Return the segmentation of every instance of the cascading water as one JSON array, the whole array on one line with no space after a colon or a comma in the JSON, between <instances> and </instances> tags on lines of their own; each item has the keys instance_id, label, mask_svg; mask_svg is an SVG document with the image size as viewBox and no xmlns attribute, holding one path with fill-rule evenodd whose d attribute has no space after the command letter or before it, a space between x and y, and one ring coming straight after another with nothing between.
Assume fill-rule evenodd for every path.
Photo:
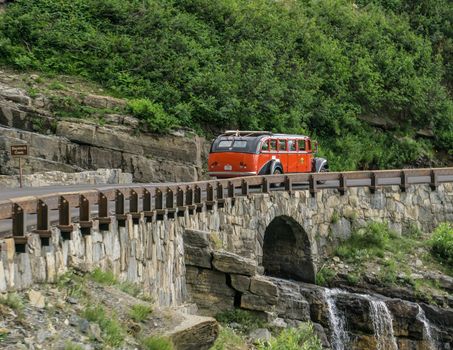
<instances>
[{"instance_id":1,"label":"cascading water","mask_svg":"<svg viewBox=\"0 0 453 350\"><path fill-rule=\"evenodd\" d=\"M368 295L363 295L368 299L370 303L370 314L375 332L375 336L377 341L377 350L398 350L397 342L396 341L393 330L393 322L391 314L386 305L383 301L374 299Z\"/></svg>"},{"instance_id":2,"label":"cascading water","mask_svg":"<svg viewBox=\"0 0 453 350\"><path fill-rule=\"evenodd\" d=\"M335 350L343 350L348 349L349 338L347 333L345 329L345 321L344 317L340 316L335 301L334 297L342 292L338 289L324 289L324 295L328 308L330 327L331 325L332 341L332 348Z\"/></svg>"},{"instance_id":3,"label":"cascading water","mask_svg":"<svg viewBox=\"0 0 453 350\"><path fill-rule=\"evenodd\" d=\"M423 323L424 327L424 333L423 337L428 341L429 347L430 350L436 350L436 343L433 337L432 330L429 322L426 316L424 311L421 307L421 306L417 304L418 308L418 313L416 317L419 321Z\"/></svg>"}]
</instances>

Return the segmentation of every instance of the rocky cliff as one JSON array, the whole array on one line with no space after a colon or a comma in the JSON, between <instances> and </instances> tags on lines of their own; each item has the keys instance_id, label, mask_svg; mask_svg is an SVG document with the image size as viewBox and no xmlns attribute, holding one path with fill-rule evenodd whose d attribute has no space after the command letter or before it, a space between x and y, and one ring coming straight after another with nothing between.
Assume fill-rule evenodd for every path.
<instances>
[{"instance_id":1,"label":"rocky cliff","mask_svg":"<svg viewBox=\"0 0 453 350\"><path fill-rule=\"evenodd\" d=\"M184 129L166 136L160 136L147 133L138 120L124 113L125 101L89 92L103 93L100 91L75 91L76 87L59 90L49 90L39 76L28 77L0 72L0 174L17 174L17 161L11 158L9 151L11 144L29 144L29 155L25 161L25 173L55 170L69 172L102 168L118 168L133 175L133 180L138 182L193 181L201 177L206 144L203 139ZM80 110L87 112L80 118ZM51 87L55 88L55 81Z\"/></svg>"}]
</instances>

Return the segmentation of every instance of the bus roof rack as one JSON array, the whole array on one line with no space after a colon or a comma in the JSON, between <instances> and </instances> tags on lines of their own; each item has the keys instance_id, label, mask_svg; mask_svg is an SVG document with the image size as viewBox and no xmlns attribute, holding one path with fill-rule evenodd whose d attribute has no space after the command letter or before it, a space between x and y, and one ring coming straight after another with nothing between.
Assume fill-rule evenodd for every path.
<instances>
[{"instance_id":1,"label":"bus roof rack","mask_svg":"<svg viewBox=\"0 0 453 350\"><path fill-rule=\"evenodd\" d=\"M267 135L271 135L274 133L267 131L248 131L232 130L228 130L224 132L222 136L252 136Z\"/></svg>"}]
</instances>

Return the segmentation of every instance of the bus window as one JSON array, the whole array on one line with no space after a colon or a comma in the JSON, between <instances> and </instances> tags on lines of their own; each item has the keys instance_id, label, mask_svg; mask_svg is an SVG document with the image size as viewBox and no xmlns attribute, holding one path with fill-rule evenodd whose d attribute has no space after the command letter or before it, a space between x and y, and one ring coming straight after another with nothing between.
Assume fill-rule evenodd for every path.
<instances>
[{"instance_id":1,"label":"bus window","mask_svg":"<svg viewBox=\"0 0 453 350\"><path fill-rule=\"evenodd\" d=\"M309 151L313 150L311 148L311 141L309 140L307 140L307 150Z\"/></svg>"},{"instance_id":2,"label":"bus window","mask_svg":"<svg viewBox=\"0 0 453 350\"><path fill-rule=\"evenodd\" d=\"M296 150L296 144L295 140L288 140L288 150L291 152L295 152Z\"/></svg>"},{"instance_id":3,"label":"bus window","mask_svg":"<svg viewBox=\"0 0 453 350\"><path fill-rule=\"evenodd\" d=\"M261 151L268 152L269 150L269 145L268 140L267 140L263 142L261 149Z\"/></svg>"},{"instance_id":4,"label":"bus window","mask_svg":"<svg viewBox=\"0 0 453 350\"><path fill-rule=\"evenodd\" d=\"M303 139L299 139L298 142L298 147L299 151L305 151L305 140Z\"/></svg>"},{"instance_id":5,"label":"bus window","mask_svg":"<svg viewBox=\"0 0 453 350\"><path fill-rule=\"evenodd\" d=\"M277 149L277 140L270 140L270 150L272 151L276 151Z\"/></svg>"},{"instance_id":6,"label":"bus window","mask_svg":"<svg viewBox=\"0 0 453 350\"><path fill-rule=\"evenodd\" d=\"M286 140L279 140L279 151L286 151L287 149L286 144Z\"/></svg>"}]
</instances>

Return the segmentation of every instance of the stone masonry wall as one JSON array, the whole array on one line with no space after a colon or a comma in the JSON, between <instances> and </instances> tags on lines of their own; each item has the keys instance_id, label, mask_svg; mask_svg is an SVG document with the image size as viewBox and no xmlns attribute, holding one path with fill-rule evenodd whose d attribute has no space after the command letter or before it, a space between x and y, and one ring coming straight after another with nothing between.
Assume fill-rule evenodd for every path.
<instances>
[{"instance_id":1,"label":"stone masonry wall","mask_svg":"<svg viewBox=\"0 0 453 350\"><path fill-rule=\"evenodd\" d=\"M154 297L157 305L164 306L180 305L186 298L185 269L183 256L182 233L177 229L174 221L163 221L147 223L142 219L138 225L133 225L133 220L129 217L126 223L126 227L119 227L113 220L109 231L100 231L95 224L90 235L83 236L76 224L69 240L64 240L58 228L52 228L52 236L48 246L43 246L38 234L30 234L24 253L14 253L14 239L6 239L1 242L0 277L0 292L24 289L29 287L35 283L53 283L70 268L74 268L84 271L90 271L97 267L106 270L112 271L119 280L139 284Z\"/></svg>"}]
</instances>

